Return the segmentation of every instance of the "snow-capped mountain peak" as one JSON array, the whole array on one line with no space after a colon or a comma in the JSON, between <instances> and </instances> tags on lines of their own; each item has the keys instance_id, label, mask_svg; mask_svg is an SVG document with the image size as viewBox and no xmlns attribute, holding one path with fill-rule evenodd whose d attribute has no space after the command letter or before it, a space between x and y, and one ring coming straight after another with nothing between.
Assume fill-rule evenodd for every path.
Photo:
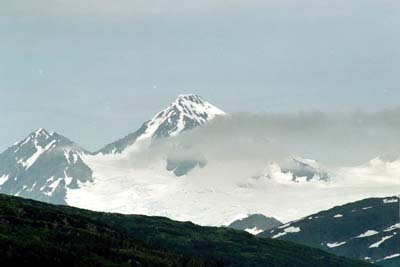
<instances>
[{"instance_id":1,"label":"snow-capped mountain peak","mask_svg":"<svg viewBox=\"0 0 400 267\"><path fill-rule=\"evenodd\" d=\"M31 134L32 136L32 134L36 136L36 137L41 136L49 137L51 135L47 130L43 128L40 128L38 129Z\"/></svg>"},{"instance_id":2,"label":"snow-capped mountain peak","mask_svg":"<svg viewBox=\"0 0 400 267\"><path fill-rule=\"evenodd\" d=\"M13 151L16 157L16 158L20 158L20 162L23 166L28 163L24 161L31 161L32 164L28 164L30 167L34 162L32 158L37 159L40 155L53 149L58 148L65 150L72 151L80 154L87 152L81 148L77 145L65 137L54 132L49 132L43 128L39 128L28 135L27 137L10 148L8 149ZM27 156L29 159L24 160Z\"/></svg>"},{"instance_id":3,"label":"snow-capped mountain peak","mask_svg":"<svg viewBox=\"0 0 400 267\"><path fill-rule=\"evenodd\" d=\"M23 140L17 143L9 149L13 151L16 160L18 158L18 163L27 169L34 164L36 160L40 157L40 155L54 148L58 140L52 137L53 133L51 134L43 128L39 128L30 134Z\"/></svg>"},{"instance_id":4,"label":"snow-capped mountain peak","mask_svg":"<svg viewBox=\"0 0 400 267\"><path fill-rule=\"evenodd\" d=\"M149 140L151 141L155 139L175 136L182 132L199 126L213 119L217 116L226 114L223 111L203 99L199 96L194 94L182 94L177 97L167 108L159 112L150 120L146 122L135 132L115 142L108 145L98 152L103 154L120 153L128 147L140 140Z\"/></svg>"},{"instance_id":5,"label":"snow-capped mountain peak","mask_svg":"<svg viewBox=\"0 0 400 267\"><path fill-rule=\"evenodd\" d=\"M0 177L2 177L0 188L0 192L25 197L29 197L45 201L56 203L65 204L64 200L67 188L77 188L79 182L83 183L92 180L92 173L86 164L82 161L81 156L87 152L65 137L54 132L50 133L46 130L41 128L29 134L26 138L10 147L0 155Z\"/></svg>"},{"instance_id":6,"label":"snow-capped mountain peak","mask_svg":"<svg viewBox=\"0 0 400 267\"><path fill-rule=\"evenodd\" d=\"M39 128L31 133L23 140L22 141L15 144L16 145L20 147L25 145L29 143L37 143L42 142L48 139L51 135L49 132L42 128Z\"/></svg>"},{"instance_id":7,"label":"snow-capped mountain peak","mask_svg":"<svg viewBox=\"0 0 400 267\"><path fill-rule=\"evenodd\" d=\"M181 132L201 125L218 115L222 115L226 114L222 110L203 100L200 96L192 94L186 94L182 95L179 95L177 99L165 109L156 114L147 124L147 129L138 139L167 137L171 136L175 136Z\"/></svg>"}]
</instances>

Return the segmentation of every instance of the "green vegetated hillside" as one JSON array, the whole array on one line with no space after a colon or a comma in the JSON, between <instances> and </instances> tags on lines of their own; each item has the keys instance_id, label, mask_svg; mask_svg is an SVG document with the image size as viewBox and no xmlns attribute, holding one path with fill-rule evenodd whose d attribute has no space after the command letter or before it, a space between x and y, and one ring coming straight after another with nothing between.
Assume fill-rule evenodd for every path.
<instances>
[{"instance_id":1,"label":"green vegetated hillside","mask_svg":"<svg viewBox=\"0 0 400 267\"><path fill-rule=\"evenodd\" d=\"M365 262L332 255L318 249L310 248L285 241L258 238L242 232L225 228L200 227L190 223L176 222L165 218L114 214L95 212L63 206L57 206L10 196L0 195L0 266L15 266L41 264L38 266L234 266L307 267L360 267L375 266Z\"/></svg>"}]
</instances>

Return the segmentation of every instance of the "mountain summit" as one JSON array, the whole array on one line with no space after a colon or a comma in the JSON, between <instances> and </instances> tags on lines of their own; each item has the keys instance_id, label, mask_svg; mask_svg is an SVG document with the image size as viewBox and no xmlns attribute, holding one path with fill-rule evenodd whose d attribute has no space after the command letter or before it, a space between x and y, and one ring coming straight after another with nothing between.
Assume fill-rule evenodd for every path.
<instances>
[{"instance_id":1,"label":"mountain summit","mask_svg":"<svg viewBox=\"0 0 400 267\"><path fill-rule=\"evenodd\" d=\"M203 100L200 96L191 94L180 95L169 107L155 115L147 124L148 127L144 134L141 135L139 139L151 137L152 138L158 138L174 136L183 131L199 126L212 119L216 116L225 114L223 111Z\"/></svg>"},{"instance_id":2,"label":"mountain summit","mask_svg":"<svg viewBox=\"0 0 400 267\"><path fill-rule=\"evenodd\" d=\"M99 153L107 154L114 153L120 153L127 147L140 140L151 139L149 140L174 136L175 136L182 132L199 126L215 118L216 116L226 114L223 111L202 99L200 96L193 94L182 94L165 109L156 114L152 119L146 122L135 132L115 142L108 145L99 151Z\"/></svg>"},{"instance_id":3,"label":"mountain summit","mask_svg":"<svg viewBox=\"0 0 400 267\"><path fill-rule=\"evenodd\" d=\"M81 160L81 155L87 152L65 137L56 133L50 133L44 129L40 128L30 134L23 140L15 144L0 154L0 193L36 199L42 201L60 204L65 204L66 191L69 189L78 188L80 183L84 183L92 180L92 172L86 164Z\"/></svg>"}]
</instances>

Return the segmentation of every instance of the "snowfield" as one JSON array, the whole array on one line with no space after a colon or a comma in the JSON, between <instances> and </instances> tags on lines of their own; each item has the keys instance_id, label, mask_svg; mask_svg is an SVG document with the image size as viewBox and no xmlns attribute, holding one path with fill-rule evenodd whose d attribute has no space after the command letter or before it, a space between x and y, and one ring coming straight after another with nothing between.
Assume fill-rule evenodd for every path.
<instances>
[{"instance_id":1,"label":"snowfield","mask_svg":"<svg viewBox=\"0 0 400 267\"><path fill-rule=\"evenodd\" d=\"M284 222L295 220L316 212L347 203L370 197L382 197L396 195L400 192L400 161L388 163L376 160L364 165L337 169L329 181L312 180L308 182L301 183L290 181L275 165L272 176L255 178L243 177L241 181L233 173L231 181L225 177L209 177L208 166L203 169L196 169L187 175L178 178L165 170L165 160L154 161L145 168L135 167L134 158L128 154L141 150L137 148L130 148L130 152L114 155L83 156L83 160L93 171L94 179L93 183L80 184L80 189L68 190L67 195L67 204L74 206L93 210L129 214L139 214L159 216L163 216L182 221L190 221L202 225L223 225L227 222L246 214L254 214L259 213L276 218ZM228 176L231 163L217 162L218 168L225 170Z\"/></svg>"}]
</instances>

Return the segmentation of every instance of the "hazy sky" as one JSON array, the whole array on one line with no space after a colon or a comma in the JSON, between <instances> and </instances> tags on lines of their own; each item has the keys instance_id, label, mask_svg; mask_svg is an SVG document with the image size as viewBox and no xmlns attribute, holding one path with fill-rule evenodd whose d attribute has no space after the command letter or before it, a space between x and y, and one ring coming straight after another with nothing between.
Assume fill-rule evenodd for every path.
<instances>
[{"instance_id":1,"label":"hazy sky","mask_svg":"<svg viewBox=\"0 0 400 267\"><path fill-rule=\"evenodd\" d=\"M29 0L9 1L1 0L0 8L0 151L23 138L35 128L43 127L60 133L88 148L94 150L137 129L141 123L166 106L180 93L197 93L227 112L294 112L300 110L347 111L356 109L375 110L400 106L400 2L395 0L339 0L335 1L305 0L249 0L245 1L211 0L198 1L158 0Z\"/></svg>"}]
</instances>

